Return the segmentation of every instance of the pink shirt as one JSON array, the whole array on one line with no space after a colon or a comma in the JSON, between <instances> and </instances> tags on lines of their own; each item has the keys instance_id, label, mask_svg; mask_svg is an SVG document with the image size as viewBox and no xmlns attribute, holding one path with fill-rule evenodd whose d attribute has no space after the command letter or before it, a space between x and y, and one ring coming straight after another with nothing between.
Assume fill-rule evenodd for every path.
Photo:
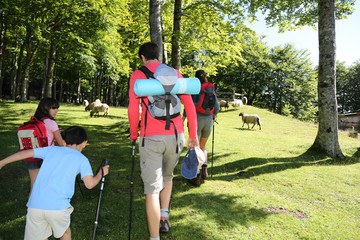
<instances>
[{"instance_id":1,"label":"pink shirt","mask_svg":"<svg viewBox=\"0 0 360 240\"><path fill-rule=\"evenodd\" d=\"M141 70L137 70L132 73L130 79L129 100L128 113L128 117L130 125L130 138L133 140L137 139L138 135L138 124L140 115L139 110L139 105L141 99L148 105L148 99L145 97L137 97L134 92L134 84L137 79L146 79L145 75ZM166 120L158 120L152 117L148 112L147 120L146 133L144 132L145 130L144 121L141 121L141 127L140 136L144 136L161 135L171 135L175 134L174 128L174 124L170 124L170 130L165 130ZM191 95L183 94L180 97L181 101L184 106L186 114L188 118L189 126L189 137L196 140L197 121L195 107L191 97ZM180 133L185 132L182 119L180 114L179 116L171 120L175 123L177 132ZM146 66L150 71L155 72L156 68L162 63L158 62L153 62L146 65ZM141 120L145 119L146 107L142 103L142 107ZM178 78L182 78L182 76L177 69Z\"/></svg>"},{"instance_id":2,"label":"pink shirt","mask_svg":"<svg viewBox=\"0 0 360 240\"><path fill-rule=\"evenodd\" d=\"M43 120L44 123L46 128L48 140L48 146L53 146L54 144L54 137L53 132L54 132L60 129L58 127L57 122L48 118Z\"/></svg>"}]
</instances>

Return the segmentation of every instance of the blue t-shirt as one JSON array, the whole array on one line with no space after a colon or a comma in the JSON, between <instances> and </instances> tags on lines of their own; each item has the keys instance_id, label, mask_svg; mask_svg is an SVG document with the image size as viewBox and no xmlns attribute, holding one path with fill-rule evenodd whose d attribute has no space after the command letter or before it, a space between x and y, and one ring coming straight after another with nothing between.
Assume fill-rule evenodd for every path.
<instances>
[{"instance_id":1,"label":"blue t-shirt","mask_svg":"<svg viewBox=\"0 0 360 240\"><path fill-rule=\"evenodd\" d=\"M50 210L63 210L70 207L70 201L74 193L75 185L75 179L77 174L81 173L81 178L89 175L93 176L92 168L87 158L82 153L75 149L67 147L51 146L50 147L38 148L34 149L34 158L42 158L43 162L33 186L32 192L26 207L32 208Z\"/></svg>"}]
</instances>

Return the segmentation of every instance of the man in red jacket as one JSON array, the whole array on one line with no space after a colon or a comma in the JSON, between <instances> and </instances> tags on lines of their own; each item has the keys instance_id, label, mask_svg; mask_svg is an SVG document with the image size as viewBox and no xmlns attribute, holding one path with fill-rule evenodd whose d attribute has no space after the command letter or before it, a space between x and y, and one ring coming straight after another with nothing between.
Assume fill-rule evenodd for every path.
<instances>
[{"instance_id":1,"label":"man in red jacket","mask_svg":"<svg viewBox=\"0 0 360 240\"><path fill-rule=\"evenodd\" d=\"M137 97L134 92L134 84L137 79L147 79L143 71L137 70L132 73L130 79L128 117L130 125L130 139L135 142L138 138L138 126L140 114L139 111L140 99L142 108L141 117L140 142L139 146L140 158L141 175L144 185L144 193L146 196L146 210L150 239L160 239L159 232L169 232L170 228L168 209L172 191L172 187L173 171L177 164L183 147L185 142L183 121L180 115L172 119L173 123L167 131L165 128L166 121L156 119L145 109L149 102L147 97ZM191 95L183 94L179 96L183 105L184 105L189 124L189 137L187 147L192 148L199 145L196 134L197 126L197 121L195 107L192 100ZM159 50L157 45L153 43L144 43L139 50L139 55L144 66L148 68L151 72L155 72L156 68L161 64L158 60L159 54ZM183 78L177 69L178 78ZM146 129L144 122L146 118ZM177 132L177 138L175 132L175 127Z\"/></svg>"}]
</instances>

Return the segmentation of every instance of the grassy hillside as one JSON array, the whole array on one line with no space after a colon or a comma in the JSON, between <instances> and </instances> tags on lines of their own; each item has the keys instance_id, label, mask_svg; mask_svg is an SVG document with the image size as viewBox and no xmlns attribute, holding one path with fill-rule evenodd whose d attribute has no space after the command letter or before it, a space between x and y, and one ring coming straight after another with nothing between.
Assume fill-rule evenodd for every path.
<instances>
[{"instance_id":1,"label":"grassy hillside","mask_svg":"<svg viewBox=\"0 0 360 240\"><path fill-rule=\"evenodd\" d=\"M213 240L228 239L359 239L360 233L360 148L360 140L347 137L347 132L339 132L341 147L347 158L343 160L331 159L322 154L307 151L314 141L317 131L316 125L281 116L250 106L243 106L241 111L249 114L255 113L260 116L262 123L262 131L257 126L249 130L246 125L242 129L242 121L238 115L240 110L231 110L219 113L218 122L215 126L213 168L211 168L212 152L212 141L210 137L207 147L209 154L209 173L214 176L198 187L191 187L180 174L181 160L175 171L174 184L170 216L172 227L171 233L162 235L160 239L209 239ZM89 159L95 172L102 159L106 158L110 160L110 173L106 178L96 239L128 239L128 228L131 163L131 147L128 135L127 109L123 108L111 108L108 118L90 118L81 106L61 104L56 120L61 128L65 129L72 125L83 125L88 131L89 143L83 152ZM26 207L30 184L25 162L16 162L0 170L0 240L22 239L25 225ZM7 102L0 102L0 159L18 150L16 131L17 127L34 113L37 102L22 104ZM73 239L91 239L99 190L99 186L91 190L86 190L82 184L83 197L77 185L72 204L75 208L71 223ZM139 157L137 151L135 171L135 183L133 207L132 239L147 239L148 235L144 204L143 190L138 162Z\"/></svg>"}]
</instances>

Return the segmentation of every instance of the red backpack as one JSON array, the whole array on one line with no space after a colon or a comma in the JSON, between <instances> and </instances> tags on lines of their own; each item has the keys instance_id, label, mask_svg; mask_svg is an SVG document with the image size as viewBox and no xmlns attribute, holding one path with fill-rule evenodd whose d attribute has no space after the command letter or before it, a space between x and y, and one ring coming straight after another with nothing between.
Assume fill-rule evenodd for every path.
<instances>
[{"instance_id":1,"label":"red backpack","mask_svg":"<svg viewBox=\"0 0 360 240\"><path fill-rule=\"evenodd\" d=\"M199 94L200 98L196 104L195 105L197 114L198 113L200 113L209 115L213 114L214 110L215 102L216 98L215 97L215 87L212 83L208 82L206 82L201 85L201 89Z\"/></svg>"},{"instance_id":2,"label":"red backpack","mask_svg":"<svg viewBox=\"0 0 360 240\"><path fill-rule=\"evenodd\" d=\"M17 130L18 140L19 138L20 151L43 147L49 146L48 145L48 139L46 130L45 125L42 121L46 118L42 118L41 121L34 117L31 117L31 120L21 125ZM43 159L37 158L28 158L23 160L30 162L36 162L41 160Z\"/></svg>"}]
</instances>

